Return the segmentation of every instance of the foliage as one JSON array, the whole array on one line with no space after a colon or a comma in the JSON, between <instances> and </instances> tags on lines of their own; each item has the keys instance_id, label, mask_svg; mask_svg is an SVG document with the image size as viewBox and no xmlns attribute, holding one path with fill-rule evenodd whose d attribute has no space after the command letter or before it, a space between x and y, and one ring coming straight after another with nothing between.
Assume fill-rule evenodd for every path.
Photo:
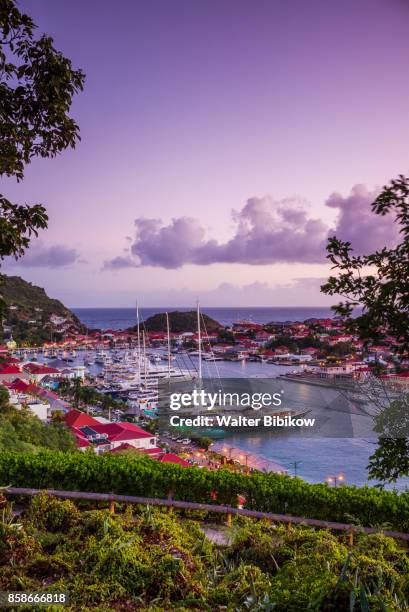
<instances>
[{"instance_id":1,"label":"foliage","mask_svg":"<svg viewBox=\"0 0 409 612\"><path fill-rule=\"evenodd\" d=\"M168 313L170 331L175 333L188 332L197 332L197 315L196 311L183 312L175 311ZM144 322L144 327L149 331L167 331L166 313L159 313L147 318ZM209 333L220 330L222 326L216 321L207 315L205 314L201 314L201 323L203 326ZM203 331L203 337L205 340L205 332ZM136 332L136 327L132 329Z\"/></svg>"},{"instance_id":2,"label":"foliage","mask_svg":"<svg viewBox=\"0 0 409 612\"><path fill-rule=\"evenodd\" d=\"M245 496L245 508L332 521L351 522L367 526L383 526L387 523L397 531L409 531L409 494L378 490L373 487L359 487L352 486L330 487L325 484L309 484L300 479L276 474L254 473L250 475L222 470L212 471L195 467L184 468L173 464L163 464L138 454L123 456L113 454L71 453L42 451L35 454L27 453L4 452L0 454L0 484L29 487L102 492L114 492L120 494L164 498L172 491L174 499L189 501L237 506L239 494Z\"/></svg>"},{"instance_id":3,"label":"foliage","mask_svg":"<svg viewBox=\"0 0 409 612\"><path fill-rule=\"evenodd\" d=\"M406 610L409 565L407 556L394 541L381 535L368 536L358 535L353 550L348 550L343 539L325 531L316 531L303 527L287 529L277 525L240 519L234 526L232 544L220 548L208 541L200 528L200 523L150 507L128 507L123 514L112 515L106 510L80 510L70 501L61 501L42 494L34 498L15 524L9 506L0 523L0 586L1 590L67 591L70 599L68 610L149 610L157 612L167 610L205 610L213 612L246 610L259 611L276 610L280 612L304 610Z\"/></svg>"},{"instance_id":4,"label":"foliage","mask_svg":"<svg viewBox=\"0 0 409 612\"><path fill-rule=\"evenodd\" d=\"M271 340L266 343L266 348L269 349L274 350L278 347L285 346L291 354L299 354L303 349L310 348L318 348L321 355L325 356L329 355L340 356L345 356L352 353L354 350L352 344L349 342L338 342L332 345L325 341L320 340L317 336L311 335L304 338L295 338L288 334L282 334ZM332 336L336 334L328 334Z\"/></svg>"},{"instance_id":5,"label":"foliage","mask_svg":"<svg viewBox=\"0 0 409 612\"><path fill-rule=\"evenodd\" d=\"M8 395L6 390L7 399L4 393L4 387L0 387L1 392L0 397L0 452L9 451L33 452L45 448L54 450L71 451L75 450L75 441L71 433L62 423L56 422L45 424L27 408L23 407L19 410L8 404Z\"/></svg>"},{"instance_id":6,"label":"foliage","mask_svg":"<svg viewBox=\"0 0 409 612\"><path fill-rule=\"evenodd\" d=\"M211 446L213 442L212 438L204 436L202 436L190 435L190 439L200 447L206 450Z\"/></svg>"},{"instance_id":7,"label":"foliage","mask_svg":"<svg viewBox=\"0 0 409 612\"><path fill-rule=\"evenodd\" d=\"M338 276L331 276L321 289L326 295L342 295L346 300L334 307L335 312L347 318L348 327L357 332L365 342L373 342L380 338L385 330L399 341L403 351L409 350L409 178L400 175L398 179L391 181L390 185L385 186L372 205L372 212L382 216L392 213L394 217L393 222L400 227L402 241L394 248L383 248L373 253L364 255L354 255L351 243L339 240L334 236L329 239L327 249L328 253L327 257L335 269L339 272ZM361 306L363 311L359 316L353 317L354 308Z\"/></svg>"},{"instance_id":8,"label":"foliage","mask_svg":"<svg viewBox=\"0 0 409 612\"><path fill-rule=\"evenodd\" d=\"M229 330L225 329L223 329L219 331L218 337L218 341L221 343L234 345L236 342L234 334Z\"/></svg>"},{"instance_id":9,"label":"foliage","mask_svg":"<svg viewBox=\"0 0 409 612\"><path fill-rule=\"evenodd\" d=\"M122 401L114 398L109 394L99 392L93 386L82 385L81 381L78 377L72 380L66 379L60 382L59 389L60 394L67 398L71 399L75 408L79 408L83 405L96 405L100 406L102 410L107 410L111 408L123 409L127 407Z\"/></svg>"},{"instance_id":10,"label":"foliage","mask_svg":"<svg viewBox=\"0 0 409 612\"><path fill-rule=\"evenodd\" d=\"M389 438L379 437L377 448L370 458L368 466L370 477L382 481L394 482L403 475L409 475L409 439L400 437L396 438Z\"/></svg>"},{"instance_id":11,"label":"foliage","mask_svg":"<svg viewBox=\"0 0 409 612\"><path fill-rule=\"evenodd\" d=\"M379 341L386 333L396 338L402 353L409 352L409 178L401 175L383 189L372 205L372 211L379 215L393 214L393 220L400 228L401 242L390 248L385 247L373 253L364 255L354 255L351 243L339 240L335 236L329 239L327 248L328 258L339 273L338 276L331 276L321 290L328 295L342 295L346 300L333 308L336 312L346 318L347 325L366 343ZM369 470L370 477L382 480L396 480L397 477L409 474L409 443L400 437L393 437L379 439L378 448L370 459ZM353 317L354 309L359 306L363 309L359 316Z\"/></svg>"},{"instance_id":12,"label":"foliage","mask_svg":"<svg viewBox=\"0 0 409 612\"><path fill-rule=\"evenodd\" d=\"M26 341L33 345L42 343L51 340L51 336L55 339L59 339L62 335L55 332L49 318L54 315L65 319L68 327L74 331L84 332L86 328L74 313L64 306L59 300L48 297L44 289L24 280L17 276L9 276L0 274L0 289L3 306L3 318L5 323L12 328L13 338L18 342ZM0 328L0 339L4 334ZM10 311L10 306L14 307Z\"/></svg>"},{"instance_id":13,"label":"foliage","mask_svg":"<svg viewBox=\"0 0 409 612\"><path fill-rule=\"evenodd\" d=\"M48 222L48 216L43 206L39 204L29 206L25 205L15 204L0 194L0 234L1 238L0 247L0 259L12 255L16 259L23 255L33 236L38 236L39 230L47 228ZM0 155L0 164L1 162L1 153Z\"/></svg>"},{"instance_id":14,"label":"foliage","mask_svg":"<svg viewBox=\"0 0 409 612\"><path fill-rule=\"evenodd\" d=\"M20 180L24 177L24 167L35 157L53 157L68 147L74 147L79 138L79 128L69 112L74 95L83 89L84 75L81 70L74 70L70 60L54 48L52 38L45 35L34 37L35 25L30 17L20 12L14 0L0 0L0 175L13 176ZM28 246L31 238L47 226L48 217L43 206L36 204L32 206L15 204L0 195L0 260L7 256L21 257Z\"/></svg>"}]
</instances>

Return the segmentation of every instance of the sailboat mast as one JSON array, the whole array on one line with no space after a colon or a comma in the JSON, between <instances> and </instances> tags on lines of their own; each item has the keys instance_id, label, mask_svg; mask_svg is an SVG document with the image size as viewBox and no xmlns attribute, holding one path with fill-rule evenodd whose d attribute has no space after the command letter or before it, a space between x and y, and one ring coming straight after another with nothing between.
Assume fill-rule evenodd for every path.
<instances>
[{"instance_id":1,"label":"sailboat mast","mask_svg":"<svg viewBox=\"0 0 409 612\"><path fill-rule=\"evenodd\" d=\"M141 355L140 346L140 325L139 310L138 303L136 300L136 308L137 328L137 349L138 367L139 375L140 373L140 359Z\"/></svg>"},{"instance_id":2,"label":"sailboat mast","mask_svg":"<svg viewBox=\"0 0 409 612\"><path fill-rule=\"evenodd\" d=\"M143 352L144 372L144 380L146 386L147 374L147 368L146 349L145 332L143 329L142 333L143 343Z\"/></svg>"},{"instance_id":3,"label":"sailboat mast","mask_svg":"<svg viewBox=\"0 0 409 612\"><path fill-rule=\"evenodd\" d=\"M166 313L167 335L167 341L168 361L168 376L170 380L171 362L170 341L170 333L169 316L167 312Z\"/></svg>"},{"instance_id":4,"label":"sailboat mast","mask_svg":"<svg viewBox=\"0 0 409 612\"><path fill-rule=\"evenodd\" d=\"M197 303L197 319L198 341L198 373L199 379L202 379L202 356L201 335L200 314L199 300Z\"/></svg>"}]
</instances>

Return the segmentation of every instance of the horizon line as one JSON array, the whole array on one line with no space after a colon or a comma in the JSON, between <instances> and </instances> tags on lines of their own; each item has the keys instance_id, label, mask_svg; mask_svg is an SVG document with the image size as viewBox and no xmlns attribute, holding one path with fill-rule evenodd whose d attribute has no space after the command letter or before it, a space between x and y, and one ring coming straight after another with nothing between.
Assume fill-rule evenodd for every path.
<instances>
[{"instance_id":1,"label":"horizon line","mask_svg":"<svg viewBox=\"0 0 409 612\"><path fill-rule=\"evenodd\" d=\"M230 306L211 306L201 305L201 308L215 308L222 309L245 308L261 309L272 308L297 308L301 309L310 308L324 308L331 309L332 305L324 306L326 305L321 305L294 306L290 305L278 306L253 306L249 305L241 306L234 305ZM102 310L105 309L126 309L133 310L136 308L133 306L69 306L68 308L77 310L86 309ZM143 309L164 308L192 308L192 310L196 310L194 306L187 306L180 305L176 306L140 306L139 309Z\"/></svg>"}]
</instances>

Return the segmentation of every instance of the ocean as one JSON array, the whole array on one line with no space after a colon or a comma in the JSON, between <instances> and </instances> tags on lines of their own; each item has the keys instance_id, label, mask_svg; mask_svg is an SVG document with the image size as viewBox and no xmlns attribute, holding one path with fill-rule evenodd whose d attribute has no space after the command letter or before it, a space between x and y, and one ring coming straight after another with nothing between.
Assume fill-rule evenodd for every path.
<instances>
[{"instance_id":1,"label":"ocean","mask_svg":"<svg viewBox=\"0 0 409 612\"><path fill-rule=\"evenodd\" d=\"M250 320L261 323L292 321L303 321L310 318L325 318L335 316L330 307L201 307L201 312L216 320L224 326L228 326L240 319ZM91 328L111 329L116 330L130 327L136 325L136 313L135 308L72 308L74 312L84 324ZM192 311L193 307L156 307L148 308L140 307L140 319L144 320L153 315L159 313L177 311Z\"/></svg>"},{"instance_id":2,"label":"ocean","mask_svg":"<svg viewBox=\"0 0 409 612\"><path fill-rule=\"evenodd\" d=\"M260 432L251 434L243 431L230 436L226 441L230 445L277 462L287 469L289 473L294 473L296 461L298 475L307 481L313 483L323 483L328 476L343 473L346 483L359 486L376 484L368 479L367 466L371 455L376 447L373 440L354 438L295 438L284 435L271 435ZM274 321L302 321L309 318L321 318L333 316L332 309L323 307L271 307L267 308L247 307L235 307L233 308L201 308L202 312L217 320L223 325L230 325L238 319L246 319L262 323ZM79 308L73 310L84 324L91 328L114 329L122 329L135 325L136 319L135 308ZM219 362L217 366L220 376L233 378L248 377L275 377L288 370L284 367L270 364L223 362ZM180 308L171 307L163 308L140 308L141 321L156 313L176 310L183 311L192 310L192 307ZM387 485L387 489L405 490L409 488L409 478L402 478L394 485ZM312 390L305 386L303 388L305 406L314 404ZM203 375L207 377L213 375L206 370L211 366L205 361Z\"/></svg>"}]
</instances>

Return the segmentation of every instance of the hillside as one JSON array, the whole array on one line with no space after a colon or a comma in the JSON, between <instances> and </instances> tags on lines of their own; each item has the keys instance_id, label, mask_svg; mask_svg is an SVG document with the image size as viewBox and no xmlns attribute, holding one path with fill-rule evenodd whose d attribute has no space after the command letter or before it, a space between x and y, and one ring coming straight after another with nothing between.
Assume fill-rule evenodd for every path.
<instances>
[{"instance_id":1,"label":"hillside","mask_svg":"<svg viewBox=\"0 0 409 612\"><path fill-rule=\"evenodd\" d=\"M197 332L197 315L196 311L180 312L182 311L173 311L168 314L169 320L170 331L175 333L188 332ZM167 329L166 317L165 313L159 313L147 318L144 322L145 328L149 331L166 331ZM206 329L207 333L218 331L222 329L222 325L218 322L205 314L201 314L201 322L203 333Z\"/></svg>"},{"instance_id":2,"label":"hillside","mask_svg":"<svg viewBox=\"0 0 409 612\"><path fill-rule=\"evenodd\" d=\"M27 341L36 343L52 339L60 339L65 332L84 332L85 328L77 317L58 300L48 297L44 289L28 282L17 276L9 276L0 274L0 306L3 323L0 329L0 340L7 340L11 334L16 341Z\"/></svg>"}]
</instances>

